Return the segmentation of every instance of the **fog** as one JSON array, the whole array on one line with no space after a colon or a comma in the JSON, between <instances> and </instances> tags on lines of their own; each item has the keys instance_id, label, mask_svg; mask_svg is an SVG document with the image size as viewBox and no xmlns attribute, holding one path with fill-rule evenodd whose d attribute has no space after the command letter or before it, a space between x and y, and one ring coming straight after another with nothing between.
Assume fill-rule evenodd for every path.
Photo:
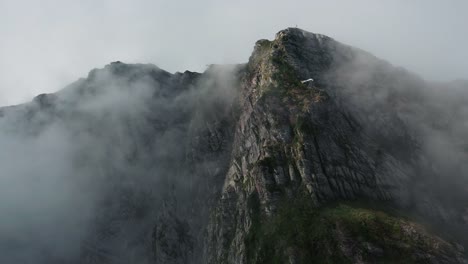
<instances>
[{"instance_id":1,"label":"fog","mask_svg":"<svg viewBox=\"0 0 468 264\"><path fill-rule=\"evenodd\" d=\"M208 172L222 166L220 156L208 157L199 148L206 142L190 143L193 138L204 136L206 128L216 129L215 123L225 119L237 92L234 85L235 67L213 67L203 76L192 73L172 75L152 65L128 65L114 63L101 70L93 70L86 80L81 79L54 95L42 95L25 105L2 109L0 121L0 211L2 215L0 222L0 263L147 263L152 260L154 243L152 231L166 213L160 211L163 203L176 198L183 202L179 209L195 228L207 218L202 209L193 212L188 209L200 202L195 199L193 193L218 188ZM168 208L175 222L179 212L174 208ZM210 186L201 186L201 179L210 183ZM196 236L197 231L186 236Z\"/></svg>"},{"instance_id":2,"label":"fog","mask_svg":"<svg viewBox=\"0 0 468 264\"><path fill-rule=\"evenodd\" d=\"M446 1L373 1L369 0L347 1L255 1L222 2L218 1L151 1L147 0L127 1L92 0L76 1L47 0L43 1L1 0L0 6L0 106L29 101L34 96L41 93L55 91L83 76L92 68L100 67L112 61L152 63L172 72L188 70L203 71L208 63L246 63L256 39L272 38L276 32L287 27L296 26L312 32L322 33L341 41L361 48L430 79L439 80L466 79L468 64L467 2L462 0Z\"/></svg>"},{"instance_id":3,"label":"fog","mask_svg":"<svg viewBox=\"0 0 468 264\"><path fill-rule=\"evenodd\" d=\"M334 66L326 75L330 86L327 91L331 92L336 102L341 105L357 119L363 128L363 134L375 137L377 143L386 153L387 157L392 156L410 166L401 170L408 178L399 183L402 191L396 199L400 199L404 207L410 208L425 216L421 221L436 223L434 227L443 232L450 230L453 234L465 234L467 230L466 214L468 209L467 197L468 183L468 154L467 150L468 118L468 81L448 82L444 83L428 81L401 67L397 67L362 50L337 44L343 52L335 54ZM466 244L467 240L461 235L457 239Z\"/></svg>"}]
</instances>

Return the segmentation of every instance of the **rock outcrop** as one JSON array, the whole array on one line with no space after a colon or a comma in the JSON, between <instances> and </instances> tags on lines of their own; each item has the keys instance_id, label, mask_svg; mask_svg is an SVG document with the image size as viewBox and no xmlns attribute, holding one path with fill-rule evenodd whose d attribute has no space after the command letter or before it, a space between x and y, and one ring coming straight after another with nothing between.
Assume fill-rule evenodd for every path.
<instances>
[{"instance_id":1,"label":"rock outcrop","mask_svg":"<svg viewBox=\"0 0 468 264\"><path fill-rule=\"evenodd\" d=\"M376 201L404 211L412 211L451 224L461 224L460 210L450 206L433 195L432 191L440 187L431 184L430 177L446 177L445 173L439 175L430 169L424 167L428 159L421 146L428 143L417 136L421 125L409 123L420 113L413 113L411 108L405 112L399 109L413 103L417 106L419 97L424 95L425 82L362 51L341 44L323 35L312 34L298 29L288 29L278 33L274 41L262 40L257 42L243 78L240 102L242 111L236 129L233 152L220 203L213 213L209 229L207 263L273 263L263 259L261 239L257 229L275 219L283 207L295 207L297 199L304 200L318 208L331 202L344 201ZM310 253L310 259L293 260L316 248L296 249L296 243L284 244L279 236L278 245L271 248L270 254L280 251L286 252L278 263L310 263L315 255ZM300 80L314 79L306 84ZM279 227L272 225L270 233ZM292 223L296 216L290 215ZM452 259L448 263L457 262Z\"/></svg>"}]
</instances>

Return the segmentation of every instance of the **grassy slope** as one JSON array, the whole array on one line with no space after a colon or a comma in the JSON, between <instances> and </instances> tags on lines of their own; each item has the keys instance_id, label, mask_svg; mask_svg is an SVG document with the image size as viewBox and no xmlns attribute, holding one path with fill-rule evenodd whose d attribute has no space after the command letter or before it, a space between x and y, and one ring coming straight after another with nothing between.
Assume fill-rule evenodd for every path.
<instances>
[{"instance_id":1,"label":"grassy slope","mask_svg":"<svg viewBox=\"0 0 468 264\"><path fill-rule=\"evenodd\" d=\"M317 209L312 207L310 201L304 198L294 200L282 205L274 216L267 218L261 213L257 198L253 195L249 202L252 209L252 226L246 241L246 252L248 263L286 263L293 256L295 263L427 263L431 260L436 260L443 263L455 263L458 252L453 245L436 236L432 235L422 226L401 217L392 216L381 211L342 203Z\"/></svg>"}]
</instances>

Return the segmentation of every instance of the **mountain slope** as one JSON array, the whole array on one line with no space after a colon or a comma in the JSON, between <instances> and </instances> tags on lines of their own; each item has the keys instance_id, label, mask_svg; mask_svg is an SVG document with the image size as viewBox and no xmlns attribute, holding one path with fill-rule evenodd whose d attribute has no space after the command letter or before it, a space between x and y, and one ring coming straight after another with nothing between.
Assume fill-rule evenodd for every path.
<instances>
[{"instance_id":1,"label":"mountain slope","mask_svg":"<svg viewBox=\"0 0 468 264\"><path fill-rule=\"evenodd\" d=\"M468 85L461 81L447 84L429 83L406 71L395 67L363 51L342 44L328 37L293 28L278 32L275 39L258 41L248 63L239 65L212 65L203 73L188 72L171 74L152 65L113 63L76 82L58 93L38 96L31 103L0 109L0 164L4 172L0 185L0 206L6 217L0 221L0 250L7 253L0 257L4 263L385 263L465 263L463 233L468 231L467 179Z\"/></svg>"},{"instance_id":2,"label":"mountain slope","mask_svg":"<svg viewBox=\"0 0 468 264\"><path fill-rule=\"evenodd\" d=\"M231 162L219 207L215 211L210 228L208 254L210 263L251 263L262 262L263 245L257 244L264 239L256 230L278 216L279 206L296 207L296 199L305 200L318 208L332 201L358 200L379 202L409 212L417 211L419 215L430 216L437 221L445 221L466 227L462 214L466 204L457 196L460 207L445 203L432 194L439 186L432 185L430 177L448 177L447 171L440 175L423 165L428 159L422 149L423 142L417 136L419 127L408 122L413 118L411 110L404 112L399 109L413 103L417 106L418 97L424 95L425 82L366 53L341 44L325 36L308 33L297 29L288 29L278 33L274 41L258 41L248 65L240 98L242 112L237 125ZM309 253L298 250L295 243L285 244L280 240L272 252L289 252L279 263L296 258ZM306 85L300 81L310 79L315 80ZM311 259L303 260L296 263L309 263ZM270 232L274 233L278 226L272 226ZM309 244L313 243L313 237L309 237ZM453 258L448 263L457 262Z\"/></svg>"}]
</instances>

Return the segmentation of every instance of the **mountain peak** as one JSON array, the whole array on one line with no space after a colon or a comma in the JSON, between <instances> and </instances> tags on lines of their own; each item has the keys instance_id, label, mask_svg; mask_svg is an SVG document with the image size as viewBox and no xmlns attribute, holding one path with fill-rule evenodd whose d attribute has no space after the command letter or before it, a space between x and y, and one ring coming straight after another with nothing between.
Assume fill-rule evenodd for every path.
<instances>
[{"instance_id":1,"label":"mountain peak","mask_svg":"<svg viewBox=\"0 0 468 264\"><path fill-rule=\"evenodd\" d=\"M3 184L13 191L37 184L39 188L28 189L26 198L36 201L44 218L25 227L17 225L9 235L0 237L1 263L31 263L18 258L31 257L23 252L40 252L33 263L208 263L308 263L320 261L334 263L416 262L421 263L465 263L463 249L418 226L413 219L402 219L400 215L412 215L440 223L462 235L468 231L467 182L456 175L468 175L466 164L468 127L459 124L468 124L462 90L465 82L453 83L460 91L429 94L421 89L427 84L364 52L341 43L327 36L295 28L287 28L278 32L273 40L258 40L248 64L230 65L211 64L202 74L188 71L171 74L152 64L134 64L114 61L55 94L38 95L30 104L0 109L0 168L13 168L11 176L5 175ZM8 216L24 215L23 219L37 220L37 210L24 209L20 202ZM63 199L56 203L57 194L58 178L64 181ZM1 196L13 201L24 197ZM62 248L64 237L70 248ZM27 184L16 180L27 177Z\"/></svg>"},{"instance_id":2,"label":"mountain peak","mask_svg":"<svg viewBox=\"0 0 468 264\"><path fill-rule=\"evenodd\" d=\"M305 38L323 40L321 39L326 39L331 40L331 38L325 35L317 33L310 32L296 27L290 27L279 31L276 35L276 39L283 39L286 37L288 37L292 39L300 39Z\"/></svg>"}]
</instances>

